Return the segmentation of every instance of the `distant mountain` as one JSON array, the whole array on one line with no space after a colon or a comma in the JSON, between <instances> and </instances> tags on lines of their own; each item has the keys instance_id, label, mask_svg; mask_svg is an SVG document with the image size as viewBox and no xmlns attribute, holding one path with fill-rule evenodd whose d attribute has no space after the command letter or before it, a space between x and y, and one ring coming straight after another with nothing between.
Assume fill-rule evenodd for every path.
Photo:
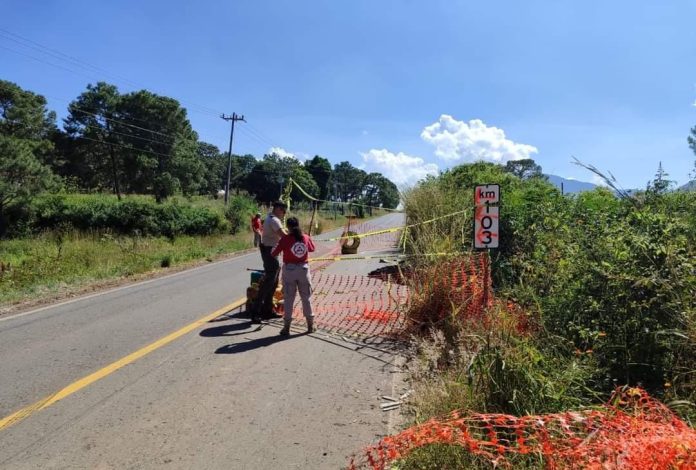
<instances>
[{"instance_id":1,"label":"distant mountain","mask_svg":"<svg viewBox=\"0 0 696 470\"><path fill-rule=\"evenodd\" d=\"M563 192L567 194L568 193L576 193L586 191L590 191L597 187L597 185L591 183L568 179L559 176L553 175L547 175L549 182L556 186L557 188L561 189L561 184L563 187Z\"/></svg>"},{"instance_id":2,"label":"distant mountain","mask_svg":"<svg viewBox=\"0 0 696 470\"><path fill-rule=\"evenodd\" d=\"M677 190L684 191L696 191L696 179L695 179L678 188L677 189Z\"/></svg>"},{"instance_id":3,"label":"distant mountain","mask_svg":"<svg viewBox=\"0 0 696 470\"><path fill-rule=\"evenodd\" d=\"M599 186L591 183L568 179L554 175L546 175L550 183L551 183L558 188L561 189L561 182L563 185L563 189L564 193L576 193L586 191L590 191ZM677 188L676 191L696 191L696 179L695 179ZM645 190L643 189L634 189L625 191L629 194L634 194Z\"/></svg>"}]
</instances>

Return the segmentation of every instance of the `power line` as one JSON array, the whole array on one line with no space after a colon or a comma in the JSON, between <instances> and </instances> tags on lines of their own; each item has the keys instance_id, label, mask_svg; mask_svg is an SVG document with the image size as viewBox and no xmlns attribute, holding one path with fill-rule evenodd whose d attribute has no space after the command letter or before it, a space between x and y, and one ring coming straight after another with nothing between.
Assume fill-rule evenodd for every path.
<instances>
[{"instance_id":1,"label":"power line","mask_svg":"<svg viewBox=\"0 0 696 470\"><path fill-rule=\"evenodd\" d=\"M121 125L140 130L165 137L171 139L173 141L180 137L191 138L193 134L185 135L175 135L163 133L124 122L124 121L111 118L87 111L82 108L75 106L75 110L78 112L94 116L103 119L107 121L116 123ZM149 139L143 139L166 144L168 143L160 141ZM127 135L139 138L133 134L125 134ZM190 131L197 134L194 130ZM85 127L89 127L88 125L84 125Z\"/></svg>"},{"instance_id":2,"label":"power line","mask_svg":"<svg viewBox=\"0 0 696 470\"><path fill-rule=\"evenodd\" d=\"M22 46L53 57L63 61L70 62L79 67L86 69L91 69L110 76L109 72L99 67L43 45L0 27L0 36L10 40ZM124 82L136 87L140 86L124 77L113 74L110 75L118 78Z\"/></svg>"},{"instance_id":3,"label":"power line","mask_svg":"<svg viewBox=\"0 0 696 470\"><path fill-rule=\"evenodd\" d=\"M269 146L272 147L277 146L270 141L259 134L255 132L251 129L246 129L245 127L245 132L259 142Z\"/></svg>"},{"instance_id":4,"label":"power line","mask_svg":"<svg viewBox=\"0 0 696 470\"><path fill-rule=\"evenodd\" d=\"M31 55L2 45L0 45L0 48L26 57L38 62L72 73L85 77L91 80L94 77L81 72L66 67ZM169 138L174 139L177 137L160 132L127 123L121 120L110 118L93 113L77 106L73 104L73 107L83 113L88 114L105 119L109 121L119 123L126 126L142 130ZM63 102L70 104L74 103L71 101L55 97L47 94L42 95ZM127 119L137 121L146 122L148 121L132 117ZM266 144L255 137L256 140L265 145ZM186 103L183 99L180 103Z\"/></svg>"},{"instance_id":5,"label":"power line","mask_svg":"<svg viewBox=\"0 0 696 470\"><path fill-rule=\"evenodd\" d=\"M100 118L102 118L108 121L116 123L132 128L145 131L150 133L160 135L174 140L177 138L171 135L138 126L124 122L125 121L118 120L111 118L106 117L98 114L83 110L82 108L76 108L77 112L78 112L94 116Z\"/></svg>"},{"instance_id":6,"label":"power line","mask_svg":"<svg viewBox=\"0 0 696 470\"><path fill-rule=\"evenodd\" d=\"M94 79L95 75L87 75L80 71L75 70L70 67L78 67L85 69L91 68L105 76L113 78L136 88L140 88L147 89L148 87L113 73L83 60L78 59L55 49L50 48L46 46L5 29L0 28L0 37L4 38L19 44L24 47L29 48L71 65L68 67L56 64L4 46L0 46L1 47L15 53L28 57L32 59L61 69L66 71L84 76L90 79ZM180 102L186 104L194 111L213 116L220 115L219 111L209 107L189 101L185 101L181 100Z\"/></svg>"},{"instance_id":7,"label":"power line","mask_svg":"<svg viewBox=\"0 0 696 470\"><path fill-rule=\"evenodd\" d=\"M248 132L244 128L240 128L240 132L241 132L247 137L265 146L267 145L267 143L263 141L258 137Z\"/></svg>"},{"instance_id":8,"label":"power line","mask_svg":"<svg viewBox=\"0 0 696 470\"><path fill-rule=\"evenodd\" d=\"M279 145L273 143L276 139L269 138L263 133L258 129L252 125L249 125L250 130L255 133L259 135L262 139L270 143L272 147L279 147Z\"/></svg>"},{"instance_id":9,"label":"power line","mask_svg":"<svg viewBox=\"0 0 696 470\"><path fill-rule=\"evenodd\" d=\"M89 79L95 78L85 74L54 63L44 60L14 49L1 45L0 44L0 48L4 49L17 54L22 55L39 62L50 65L56 68L83 76Z\"/></svg>"},{"instance_id":10,"label":"power line","mask_svg":"<svg viewBox=\"0 0 696 470\"><path fill-rule=\"evenodd\" d=\"M95 79L95 75L87 75L84 71L92 73L96 72L104 76L114 78L118 81L128 84L133 87L146 89L148 88L125 77L110 72L103 68L32 40L0 27L0 37L14 42L22 47L33 50L64 63L59 64L1 45L0 47L16 54L22 55L38 62L72 73L86 77L91 80ZM250 126L250 130L242 128L242 132L249 137L260 143L272 147L282 147L269 138L257 128ZM220 115L219 111L204 105L185 100L176 100L188 107L192 111L206 115L210 117ZM140 129L170 138L175 138L156 131L140 127ZM125 124L121 120L121 124L136 128L138 127L131 124ZM83 70L74 70L75 66ZM119 121L111 119L114 123ZM131 119L140 120L135 118Z\"/></svg>"},{"instance_id":11,"label":"power line","mask_svg":"<svg viewBox=\"0 0 696 470\"><path fill-rule=\"evenodd\" d=\"M48 97L63 102L68 103L68 111L73 111L74 110L81 113L86 114L125 126L141 130L175 140L177 136L160 132L147 128L131 124L121 119L117 119L105 116L89 111L85 108L78 106L73 102L50 95L45 94ZM127 119L145 122L149 122L144 120L128 116Z\"/></svg>"},{"instance_id":12,"label":"power line","mask_svg":"<svg viewBox=\"0 0 696 470\"><path fill-rule=\"evenodd\" d=\"M82 136L78 136L77 138L96 142L108 145L113 145L135 151L138 151L152 154L165 157L171 157L171 154L165 154L157 152L150 150L142 149L125 145L112 142L107 142L102 140L90 138Z\"/></svg>"},{"instance_id":13,"label":"power line","mask_svg":"<svg viewBox=\"0 0 696 470\"><path fill-rule=\"evenodd\" d=\"M172 138L172 136L149 129L125 123L125 122L99 115L88 111L75 105L71 102L66 100L60 99L50 95L43 95L55 99L69 103L68 109L70 110L71 106L80 112L102 118L109 121L120 123L124 125L142 130ZM20 54L40 62L74 73L79 73L64 67L32 56L12 49L0 44L0 48L8 50L12 52ZM136 117L132 119L138 120Z\"/></svg>"},{"instance_id":14,"label":"power line","mask_svg":"<svg viewBox=\"0 0 696 470\"><path fill-rule=\"evenodd\" d=\"M158 144L163 145L172 145L174 142L166 142L158 140L149 139L144 137L141 137L134 134L129 134L116 131L109 129L104 129L104 128L87 125L81 127L85 129L91 129L104 131L110 135L114 134L130 138L132 138L144 141ZM74 137L80 137L79 135Z\"/></svg>"}]
</instances>

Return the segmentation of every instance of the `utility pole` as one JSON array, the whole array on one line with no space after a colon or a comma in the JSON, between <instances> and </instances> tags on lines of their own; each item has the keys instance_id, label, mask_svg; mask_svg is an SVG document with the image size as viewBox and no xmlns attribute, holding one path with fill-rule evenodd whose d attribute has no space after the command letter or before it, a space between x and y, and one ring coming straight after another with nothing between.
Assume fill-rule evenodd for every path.
<instances>
[{"instance_id":1,"label":"utility pole","mask_svg":"<svg viewBox=\"0 0 696 470\"><path fill-rule=\"evenodd\" d=\"M231 176L232 156L232 148L234 129L235 122L238 121L246 122L243 115L241 116L233 112L232 116L227 116L224 114L221 115L222 120L231 121L231 130L229 144L227 173L225 189L224 201L225 207L228 203L229 197L229 192Z\"/></svg>"}]
</instances>

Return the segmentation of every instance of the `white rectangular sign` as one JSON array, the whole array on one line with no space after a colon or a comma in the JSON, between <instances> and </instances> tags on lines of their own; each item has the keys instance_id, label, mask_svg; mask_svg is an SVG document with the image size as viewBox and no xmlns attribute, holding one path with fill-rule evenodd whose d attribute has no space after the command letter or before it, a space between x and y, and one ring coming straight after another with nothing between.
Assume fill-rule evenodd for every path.
<instances>
[{"instance_id":1,"label":"white rectangular sign","mask_svg":"<svg viewBox=\"0 0 696 470\"><path fill-rule=\"evenodd\" d=\"M483 205L477 205L475 209L474 240L474 247L487 249L494 248L498 248L499 244L499 208L485 204Z\"/></svg>"},{"instance_id":2,"label":"white rectangular sign","mask_svg":"<svg viewBox=\"0 0 696 470\"><path fill-rule=\"evenodd\" d=\"M500 186L497 184L490 184L486 185L475 186L475 200L474 202L476 206L487 204L495 204L499 203L500 199Z\"/></svg>"}]
</instances>

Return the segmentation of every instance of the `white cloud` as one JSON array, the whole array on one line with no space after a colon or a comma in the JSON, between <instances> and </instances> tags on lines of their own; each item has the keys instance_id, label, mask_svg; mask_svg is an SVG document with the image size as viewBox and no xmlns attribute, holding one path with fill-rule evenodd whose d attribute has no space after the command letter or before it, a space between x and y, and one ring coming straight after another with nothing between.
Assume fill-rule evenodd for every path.
<instances>
[{"instance_id":1,"label":"white cloud","mask_svg":"<svg viewBox=\"0 0 696 470\"><path fill-rule=\"evenodd\" d=\"M504 130L494 127L489 127L479 119L473 119L468 122L459 121L448 115L442 114L438 121L424 128L421 134L423 140L435 146L435 155L444 160L470 162L481 160L496 163L505 163L509 161L530 158L532 154L538 153L538 149L531 145L516 143L506 138Z\"/></svg>"},{"instance_id":2,"label":"white cloud","mask_svg":"<svg viewBox=\"0 0 696 470\"><path fill-rule=\"evenodd\" d=\"M398 185L409 184L413 184L428 175L437 175L439 170L437 165L432 163L426 163L422 158L408 155L401 152L396 154L384 149L372 149L367 152L361 154L365 163L366 171L370 171L379 172Z\"/></svg>"},{"instance_id":3,"label":"white cloud","mask_svg":"<svg viewBox=\"0 0 696 470\"><path fill-rule=\"evenodd\" d=\"M591 183L594 184L598 186L609 187L609 186L605 180L599 176L595 174L593 174L591 179Z\"/></svg>"},{"instance_id":4,"label":"white cloud","mask_svg":"<svg viewBox=\"0 0 696 470\"><path fill-rule=\"evenodd\" d=\"M268 154L270 155L274 154L282 158L286 158L287 157L296 159L301 161L306 160L308 156L302 153L297 153L290 152L285 149L281 147L272 147L268 150Z\"/></svg>"}]
</instances>

